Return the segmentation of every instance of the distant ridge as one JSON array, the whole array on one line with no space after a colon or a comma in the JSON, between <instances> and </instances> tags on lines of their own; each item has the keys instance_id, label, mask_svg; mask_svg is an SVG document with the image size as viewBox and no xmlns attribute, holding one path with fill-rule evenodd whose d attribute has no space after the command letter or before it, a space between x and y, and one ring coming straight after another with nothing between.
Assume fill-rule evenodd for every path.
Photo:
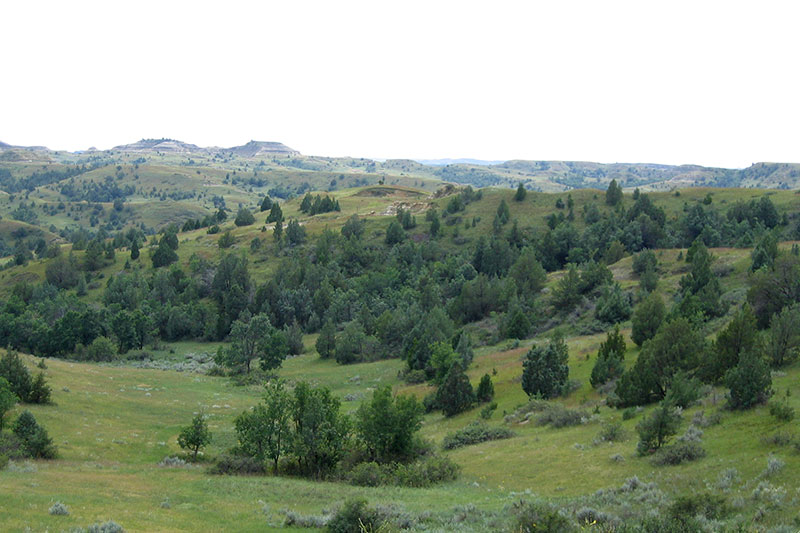
<instances>
[{"instance_id":1,"label":"distant ridge","mask_svg":"<svg viewBox=\"0 0 800 533\"><path fill-rule=\"evenodd\" d=\"M501 164L507 162L504 160L483 160L467 158L458 158L454 159L446 158L441 159L414 159L413 161L426 165L435 166L442 166L454 164L462 164L482 166L488 166Z\"/></svg>"},{"instance_id":2,"label":"distant ridge","mask_svg":"<svg viewBox=\"0 0 800 533\"><path fill-rule=\"evenodd\" d=\"M243 157L253 157L279 155L300 155L300 153L279 142L268 142L252 140L244 145L223 149L223 151L230 152Z\"/></svg>"},{"instance_id":3,"label":"distant ridge","mask_svg":"<svg viewBox=\"0 0 800 533\"><path fill-rule=\"evenodd\" d=\"M131 152L152 152L175 153L194 153L206 151L196 145L172 139L163 138L161 139L143 139L135 143L117 146L111 149L116 151Z\"/></svg>"}]
</instances>

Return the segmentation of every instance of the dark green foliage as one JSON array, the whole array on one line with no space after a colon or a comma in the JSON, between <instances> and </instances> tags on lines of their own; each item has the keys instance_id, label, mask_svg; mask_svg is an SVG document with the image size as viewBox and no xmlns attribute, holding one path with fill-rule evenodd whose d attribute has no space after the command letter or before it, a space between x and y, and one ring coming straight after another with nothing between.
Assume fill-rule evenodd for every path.
<instances>
[{"instance_id":1,"label":"dark green foliage","mask_svg":"<svg viewBox=\"0 0 800 533\"><path fill-rule=\"evenodd\" d=\"M32 379L30 373L17 352L11 351L7 351L0 359L0 378L4 378L8 382L10 389L20 401L25 402L30 398L32 383Z\"/></svg>"},{"instance_id":2,"label":"dark green foliage","mask_svg":"<svg viewBox=\"0 0 800 533\"><path fill-rule=\"evenodd\" d=\"M136 239L134 239L130 246L130 259L132 260L136 260L138 259L140 255L140 251L138 243Z\"/></svg>"},{"instance_id":3,"label":"dark green foliage","mask_svg":"<svg viewBox=\"0 0 800 533\"><path fill-rule=\"evenodd\" d=\"M605 323L614 324L627 320L631 315L632 310L630 296L622 291L621 286L617 283L605 287L597 303L596 312L597 319Z\"/></svg>"},{"instance_id":4,"label":"dark green foliage","mask_svg":"<svg viewBox=\"0 0 800 533\"><path fill-rule=\"evenodd\" d=\"M267 224L271 223L282 222L283 220L283 215L282 210L277 202L274 202L270 209L270 213L267 218L266 221Z\"/></svg>"},{"instance_id":5,"label":"dark green foliage","mask_svg":"<svg viewBox=\"0 0 800 533\"><path fill-rule=\"evenodd\" d=\"M48 262L45 271L45 275L47 282L61 289L68 289L76 286L82 274L79 270L73 255L71 253L68 257L60 256Z\"/></svg>"},{"instance_id":6,"label":"dark green foliage","mask_svg":"<svg viewBox=\"0 0 800 533\"><path fill-rule=\"evenodd\" d=\"M278 464L281 456L291 449L291 429L290 425L293 407L291 395L285 389L282 382L278 380L273 380L267 384L263 402L255 406L252 410L243 412L234 422L240 449L247 455L256 459L262 464L267 458L273 462L273 472L277 474Z\"/></svg>"},{"instance_id":7,"label":"dark green foliage","mask_svg":"<svg viewBox=\"0 0 800 533\"><path fill-rule=\"evenodd\" d=\"M623 192L621 186L618 185L616 179L612 179L607 189L605 196L605 200L607 205L614 206L618 205L622 201L623 197Z\"/></svg>"},{"instance_id":8,"label":"dark green foliage","mask_svg":"<svg viewBox=\"0 0 800 533\"><path fill-rule=\"evenodd\" d=\"M45 376L43 372L39 372L32 382L30 392L27 399L27 403L38 404L47 404L51 403L51 395L52 391L51 387L47 384Z\"/></svg>"},{"instance_id":9,"label":"dark green foliage","mask_svg":"<svg viewBox=\"0 0 800 533\"><path fill-rule=\"evenodd\" d=\"M680 496L675 499L669 508L669 515L675 519L695 517L699 515L708 520L718 520L723 519L730 514L731 509L728 505L725 497L717 494L706 492L703 493Z\"/></svg>"},{"instance_id":10,"label":"dark green foliage","mask_svg":"<svg viewBox=\"0 0 800 533\"><path fill-rule=\"evenodd\" d=\"M437 389L436 398L436 403L446 416L450 417L460 413L470 408L475 401L475 394L463 367L460 362L456 361L450 368L447 373L441 386Z\"/></svg>"},{"instance_id":11,"label":"dark green foliage","mask_svg":"<svg viewBox=\"0 0 800 533\"><path fill-rule=\"evenodd\" d=\"M263 212L271 209L273 204L273 202L269 196L270 195L266 195L260 205L260 211Z\"/></svg>"},{"instance_id":12,"label":"dark green foliage","mask_svg":"<svg viewBox=\"0 0 800 533\"><path fill-rule=\"evenodd\" d=\"M647 340L651 338L655 335L662 323L666 314L666 310L662 299L660 295L653 293L637 305L633 313L631 338L636 344L640 346Z\"/></svg>"},{"instance_id":13,"label":"dark green foliage","mask_svg":"<svg viewBox=\"0 0 800 533\"><path fill-rule=\"evenodd\" d=\"M86 360L100 362L105 362L112 361L117 354L117 348L111 340L103 336L99 336L94 339L90 345L86 347L84 355Z\"/></svg>"},{"instance_id":14,"label":"dark green foliage","mask_svg":"<svg viewBox=\"0 0 800 533\"><path fill-rule=\"evenodd\" d=\"M405 238L405 232L399 222L393 220L389 225L386 231L385 239L385 243L390 246L403 242Z\"/></svg>"},{"instance_id":15,"label":"dark green foliage","mask_svg":"<svg viewBox=\"0 0 800 533\"><path fill-rule=\"evenodd\" d=\"M283 224L282 220L275 221L273 232L273 238L276 243L280 244L282 240L283 236Z\"/></svg>"},{"instance_id":16,"label":"dark green foliage","mask_svg":"<svg viewBox=\"0 0 800 533\"><path fill-rule=\"evenodd\" d=\"M633 256L632 266L633 272L640 275L649 270L658 270L658 260L655 254L652 250L646 249Z\"/></svg>"},{"instance_id":17,"label":"dark green foliage","mask_svg":"<svg viewBox=\"0 0 800 533\"><path fill-rule=\"evenodd\" d=\"M364 531L377 531L382 523L376 511L368 507L366 500L347 500L342 507L331 519L324 530L329 533L358 533Z\"/></svg>"},{"instance_id":18,"label":"dark green foliage","mask_svg":"<svg viewBox=\"0 0 800 533\"><path fill-rule=\"evenodd\" d=\"M181 448L192 452L193 459L196 459L200 449L208 445L211 441L212 436L209 430L203 414L199 413L193 419L190 425L182 428L178 436L178 443Z\"/></svg>"},{"instance_id":19,"label":"dark green foliage","mask_svg":"<svg viewBox=\"0 0 800 533\"><path fill-rule=\"evenodd\" d=\"M523 182L520 182L515 193L514 198L515 201L520 202L524 201L527 195L527 192L525 188L522 183Z\"/></svg>"},{"instance_id":20,"label":"dark green foliage","mask_svg":"<svg viewBox=\"0 0 800 533\"><path fill-rule=\"evenodd\" d=\"M624 370L624 358L626 347L623 335L620 333L618 324L614 329L608 333L605 341L601 343L595 364L592 370L590 380L591 385L595 388L607 382L615 379L621 376Z\"/></svg>"},{"instance_id":21,"label":"dark green foliage","mask_svg":"<svg viewBox=\"0 0 800 533\"><path fill-rule=\"evenodd\" d=\"M26 453L30 457L40 459L52 459L56 457L57 453L56 449L46 430L37 423L32 413L26 410L21 413L15 422L12 428L12 432L21 442Z\"/></svg>"},{"instance_id":22,"label":"dark green foliage","mask_svg":"<svg viewBox=\"0 0 800 533\"><path fill-rule=\"evenodd\" d=\"M296 320L284 328L284 332L288 348L288 353L291 355L299 355L304 352L303 335L302 329Z\"/></svg>"},{"instance_id":23,"label":"dark green foliage","mask_svg":"<svg viewBox=\"0 0 800 533\"><path fill-rule=\"evenodd\" d=\"M523 309L519 306L516 306L508 312L509 314L505 328L505 337L513 339L525 339L529 334L531 327L531 323Z\"/></svg>"},{"instance_id":24,"label":"dark green foliage","mask_svg":"<svg viewBox=\"0 0 800 533\"><path fill-rule=\"evenodd\" d=\"M613 275L604 262L597 262L590 260L582 265L580 276L579 291L583 294L589 293L598 287L604 286L613 282Z\"/></svg>"},{"instance_id":25,"label":"dark green foliage","mask_svg":"<svg viewBox=\"0 0 800 533\"><path fill-rule=\"evenodd\" d=\"M664 323L653 338L645 342L634 366L624 373L617 385L616 393L621 406L640 405L660 400L664 398L675 374L680 371L690 372L697 368L698 362L704 360L706 349L705 340L701 334L695 331L686 319L681 318Z\"/></svg>"},{"instance_id":26,"label":"dark green foliage","mask_svg":"<svg viewBox=\"0 0 800 533\"><path fill-rule=\"evenodd\" d=\"M343 226L342 225L341 234L346 238L359 238L363 236L365 229L365 221L359 218L357 214L355 214L350 216Z\"/></svg>"},{"instance_id":27,"label":"dark green foliage","mask_svg":"<svg viewBox=\"0 0 800 533\"><path fill-rule=\"evenodd\" d=\"M478 386L476 393L476 397L479 402L490 402L493 398L495 393L493 384L490 376L487 372L481 379Z\"/></svg>"},{"instance_id":28,"label":"dark green foliage","mask_svg":"<svg viewBox=\"0 0 800 533\"><path fill-rule=\"evenodd\" d=\"M304 243L306 238L306 231L304 227L302 227L296 219L290 219L287 225L286 232L286 236L288 241L290 245L294 246L299 245Z\"/></svg>"},{"instance_id":29,"label":"dark green foliage","mask_svg":"<svg viewBox=\"0 0 800 533\"><path fill-rule=\"evenodd\" d=\"M752 258L751 271L755 271L764 268L771 269L774 265L775 260L778 255L778 240L776 236L773 232L765 232L753 250L751 256Z\"/></svg>"},{"instance_id":30,"label":"dark green foliage","mask_svg":"<svg viewBox=\"0 0 800 533\"><path fill-rule=\"evenodd\" d=\"M496 216L502 226L509 222L510 218L510 211L508 205L503 198L497 208Z\"/></svg>"},{"instance_id":31,"label":"dark green foliage","mask_svg":"<svg viewBox=\"0 0 800 533\"><path fill-rule=\"evenodd\" d=\"M234 223L237 227L252 225L255 221L255 217L249 209L243 207L238 210Z\"/></svg>"},{"instance_id":32,"label":"dark green foliage","mask_svg":"<svg viewBox=\"0 0 800 533\"><path fill-rule=\"evenodd\" d=\"M704 244L697 238L687 254L687 260L690 256L691 271L680 279L682 299L678 307L683 317L691 317L700 314L710 317L721 316L727 310L720 300L722 292L719 279L711 270L713 258Z\"/></svg>"},{"instance_id":33,"label":"dark green foliage","mask_svg":"<svg viewBox=\"0 0 800 533\"><path fill-rule=\"evenodd\" d=\"M264 462L247 455L226 455L219 456L213 467L209 468L209 473L220 475L260 475L266 472Z\"/></svg>"},{"instance_id":34,"label":"dark green foliage","mask_svg":"<svg viewBox=\"0 0 800 533\"><path fill-rule=\"evenodd\" d=\"M682 371L678 371L673 377L668 391L665 397L665 401L670 404L684 409L690 407L695 404L700 397L701 389L701 384L699 379L691 377L686 373Z\"/></svg>"},{"instance_id":35,"label":"dark green foliage","mask_svg":"<svg viewBox=\"0 0 800 533\"><path fill-rule=\"evenodd\" d=\"M791 422L795 417L795 409L786 403L778 401L771 401L769 404L769 410L770 414L780 421L783 422Z\"/></svg>"},{"instance_id":36,"label":"dark green foliage","mask_svg":"<svg viewBox=\"0 0 800 533\"><path fill-rule=\"evenodd\" d=\"M433 369L430 364L432 344L436 342L448 342L453 338L454 326L452 321L441 307L434 307L430 312L420 315L411 330L405 337L403 343L403 351L409 370L424 370L429 377L433 376Z\"/></svg>"},{"instance_id":37,"label":"dark green foliage","mask_svg":"<svg viewBox=\"0 0 800 533\"><path fill-rule=\"evenodd\" d=\"M760 328L765 328L769 325L772 315L780 312L784 307L791 306L800 301L800 258L792 254L784 254L778 256L772 269L761 269L754 273L751 279L751 287L748 293L748 301L752 306Z\"/></svg>"},{"instance_id":38,"label":"dark green foliage","mask_svg":"<svg viewBox=\"0 0 800 533\"><path fill-rule=\"evenodd\" d=\"M350 429L349 419L340 413L340 401L326 388L312 388L303 382L299 382L295 387L293 417L295 438L293 452L303 473L310 477L321 478L329 474L335 467L345 452Z\"/></svg>"},{"instance_id":39,"label":"dark green foliage","mask_svg":"<svg viewBox=\"0 0 800 533\"><path fill-rule=\"evenodd\" d=\"M580 277L577 268L574 264L570 264L565 274L557 283L553 291L551 302L554 307L560 311L569 311L578 303L582 300L580 289Z\"/></svg>"},{"instance_id":40,"label":"dark green foliage","mask_svg":"<svg viewBox=\"0 0 800 533\"><path fill-rule=\"evenodd\" d=\"M252 361L256 359L261 359L261 367L266 370L270 370L280 367L283 361L288 354L288 347L283 333L276 330L271 324L267 315L259 314L252 317L244 316L234 322L230 332L231 344L227 349L221 347L215 359L218 364L232 368L242 367L249 373Z\"/></svg>"},{"instance_id":41,"label":"dark green foliage","mask_svg":"<svg viewBox=\"0 0 800 533\"><path fill-rule=\"evenodd\" d=\"M411 457L413 449L413 439L416 432L420 429L424 410L422 405L412 396L404 396L392 397L391 387L387 386L376 390L370 402L363 402L356 413L355 418L355 428L359 438L366 448L371 458L380 462L403 459Z\"/></svg>"},{"instance_id":42,"label":"dark green foliage","mask_svg":"<svg viewBox=\"0 0 800 533\"><path fill-rule=\"evenodd\" d=\"M770 327L766 335L766 349L769 362L772 367L779 368L791 363L797 359L800 352L800 306L796 305L784 308L780 313L773 315L770 321Z\"/></svg>"},{"instance_id":43,"label":"dark green foliage","mask_svg":"<svg viewBox=\"0 0 800 533\"><path fill-rule=\"evenodd\" d=\"M513 504L512 511L515 516L515 523L513 531L521 533L537 533L541 532L554 533L571 533L577 530L576 528L568 517L560 511L558 507L548 503L540 502L536 503L521 501Z\"/></svg>"},{"instance_id":44,"label":"dark green foliage","mask_svg":"<svg viewBox=\"0 0 800 533\"><path fill-rule=\"evenodd\" d=\"M772 393L772 380L770 371L768 366L758 354L753 352L746 352L741 354L737 365L726 373L724 381L729 390L729 404L732 409L748 409L765 402Z\"/></svg>"},{"instance_id":45,"label":"dark green foliage","mask_svg":"<svg viewBox=\"0 0 800 533\"><path fill-rule=\"evenodd\" d=\"M636 429L640 439L637 448L639 455L648 455L653 453L664 445L670 438L676 434L681 421L681 417L675 406L666 401L662 401L652 413L637 424Z\"/></svg>"},{"instance_id":46,"label":"dark green foliage","mask_svg":"<svg viewBox=\"0 0 800 533\"><path fill-rule=\"evenodd\" d=\"M501 427L491 427L483 421L474 421L467 426L453 433L450 433L445 436L442 443L442 448L446 450L454 449L479 443L488 441L506 439L515 436L514 432L507 428Z\"/></svg>"},{"instance_id":47,"label":"dark green foliage","mask_svg":"<svg viewBox=\"0 0 800 533\"><path fill-rule=\"evenodd\" d=\"M9 382L4 378L0 376L0 431L2 431L4 424L4 420L6 413L14 407L18 400L18 396L12 391Z\"/></svg>"},{"instance_id":48,"label":"dark green foliage","mask_svg":"<svg viewBox=\"0 0 800 533\"><path fill-rule=\"evenodd\" d=\"M530 398L534 396L545 398L551 398L561 394L567 382L569 373L568 360L568 352L566 344L561 336L556 336L545 346L534 346L527 354L523 362L522 388Z\"/></svg>"},{"instance_id":49,"label":"dark green foliage","mask_svg":"<svg viewBox=\"0 0 800 533\"><path fill-rule=\"evenodd\" d=\"M363 351L366 340L366 335L363 326L356 320L348 323L340 335L336 337L335 343L334 356L338 364L349 364L362 361L363 357Z\"/></svg>"},{"instance_id":50,"label":"dark green foliage","mask_svg":"<svg viewBox=\"0 0 800 533\"><path fill-rule=\"evenodd\" d=\"M654 269L649 269L640 275L640 287L643 292L647 293L655 291L658 285L659 277L658 272Z\"/></svg>"},{"instance_id":51,"label":"dark green foliage","mask_svg":"<svg viewBox=\"0 0 800 533\"><path fill-rule=\"evenodd\" d=\"M153 268L158 268L170 265L178 260L178 256L174 249L170 245L166 238L162 238L159 243L158 247L152 255L152 260Z\"/></svg>"},{"instance_id":52,"label":"dark green foliage","mask_svg":"<svg viewBox=\"0 0 800 533\"><path fill-rule=\"evenodd\" d=\"M725 328L718 333L714 347L710 354L711 356L701 363L701 374L704 380L710 382L717 382L722 379L727 371L737 365L741 354L755 349L758 338L756 319L749 305L745 304L742 308Z\"/></svg>"},{"instance_id":53,"label":"dark green foliage","mask_svg":"<svg viewBox=\"0 0 800 533\"><path fill-rule=\"evenodd\" d=\"M331 320L327 320L324 324L315 343L315 347L321 358L326 359L334 355L336 346L336 341L335 336L336 332L336 328L334 324Z\"/></svg>"}]
</instances>

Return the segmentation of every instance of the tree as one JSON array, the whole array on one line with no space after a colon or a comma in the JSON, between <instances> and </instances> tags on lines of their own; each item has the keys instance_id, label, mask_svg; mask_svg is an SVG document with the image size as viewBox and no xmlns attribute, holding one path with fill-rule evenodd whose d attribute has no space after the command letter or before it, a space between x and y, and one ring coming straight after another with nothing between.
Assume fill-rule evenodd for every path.
<instances>
[{"instance_id":1,"label":"tree","mask_svg":"<svg viewBox=\"0 0 800 533\"><path fill-rule=\"evenodd\" d=\"M791 307L786 307L779 313L773 315L770 321L770 327L767 333L766 345L768 358L771 366L775 368L780 368L796 360L800 351L800 307L796 304Z\"/></svg>"},{"instance_id":2,"label":"tree","mask_svg":"<svg viewBox=\"0 0 800 533\"><path fill-rule=\"evenodd\" d=\"M244 366L248 374L250 372L251 362L258 358L272 362L271 368L278 368L288 353L277 353L271 349L270 342L277 332L271 324L267 315L262 313L249 318L245 316L235 321L232 326L230 334L231 340L231 346L226 350L221 347L216 359L217 363L230 367Z\"/></svg>"},{"instance_id":3,"label":"tree","mask_svg":"<svg viewBox=\"0 0 800 533\"><path fill-rule=\"evenodd\" d=\"M283 227L282 220L277 220L275 224L273 231L273 237L275 242L279 244L281 243L283 235Z\"/></svg>"},{"instance_id":4,"label":"tree","mask_svg":"<svg viewBox=\"0 0 800 533\"><path fill-rule=\"evenodd\" d=\"M140 251L139 247L138 242L135 238L131 243L130 250L130 256L131 260L136 260L138 259L140 255Z\"/></svg>"},{"instance_id":5,"label":"tree","mask_svg":"<svg viewBox=\"0 0 800 533\"><path fill-rule=\"evenodd\" d=\"M260 205L260 211L263 212L271 209L273 203L268 194L267 196L265 196L261 204Z\"/></svg>"},{"instance_id":6,"label":"tree","mask_svg":"<svg viewBox=\"0 0 800 533\"><path fill-rule=\"evenodd\" d=\"M364 444L372 459L384 462L409 457L413 449L413 436L420 429L424 410L421 404L412 396L399 396L393 399L390 385L376 389L370 402L363 402L357 411L355 417L355 427L358 437Z\"/></svg>"},{"instance_id":7,"label":"tree","mask_svg":"<svg viewBox=\"0 0 800 533\"><path fill-rule=\"evenodd\" d=\"M564 311L569 311L578 303L583 299L580 293L580 277L577 268L574 264L570 264L565 274L558 281L552 293L552 304L557 310Z\"/></svg>"},{"instance_id":8,"label":"tree","mask_svg":"<svg viewBox=\"0 0 800 533\"><path fill-rule=\"evenodd\" d=\"M47 282L56 287L63 289L68 289L74 287L78 284L81 274L78 269L74 256L71 253L68 258L62 255L50 261L45 268L45 274Z\"/></svg>"},{"instance_id":9,"label":"tree","mask_svg":"<svg viewBox=\"0 0 800 533\"><path fill-rule=\"evenodd\" d=\"M227 230L219 237L217 243L220 249L226 249L231 247L235 242L235 238L232 234L230 230Z\"/></svg>"},{"instance_id":10,"label":"tree","mask_svg":"<svg viewBox=\"0 0 800 533\"><path fill-rule=\"evenodd\" d=\"M529 334L531 327L531 323L523 309L518 304L509 310L507 323L505 327L505 334L507 338L516 339L525 339Z\"/></svg>"},{"instance_id":11,"label":"tree","mask_svg":"<svg viewBox=\"0 0 800 533\"><path fill-rule=\"evenodd\" d=\"M514 279L517 288L517 292L520 297L529 298L539 293L545 285L546 279L546 273L540 262L536 258L536 254L534 248L526 247L522 251L519 257L512 265L509 270L509 276Z\"/></svg>"},{"instance_id":12,"label":"tree","mask_svg":"<svg viewBox=\"0 0 800 533\"><path fill-rule=\"evenodd\" d=\"M751 256L752 258L751 271L756 271L762 268L771 269L778 254L778 240L776 236L773 232L765 232L753 250Z\"/></svg>"},{"instance_id":13,"label":"tree","mask_svg":"<svg viewBox=\"0 0 800 533\"><path fill-rule=\"evenodd\" d=\"M277 202L273 202L270 212L266 220L266 223L274 223L283 221L283 215L282 210Z\"/></svg>"},{"instance_id":14,"label":"tree","mask_svg":"<svg viewBox=\"0 0 800 533\"><path fill-rule=\"evenodd\" d=\"M436 404L441 407L445 416L450 417L462 412L471 407L475 400L475 394L463 367L459 361L455 361L450 367L441 386L437 389L436 396Z\"/></svg>"},{"instance_id":15,"label":"tree","mask_svg":"<svg viewBox=\"0 0 800 533\"><path fill-rule=\"evenodd\" d=\"M646 455L651 454L662 447L668 440L672 436L676 434L681 420L679 412L674 405L667 401L662 401L652 414L638 423L636 429L640 438L637 448L639 455Z\"/></svg>"},{"instance_id":16,"label":"tree","mask_svg":"<svg viewBox=\"0 0 800 533\"><path fill-rule=\"evenodd\" d=\"M751 287L747 294L748 301L752 306L760 328L765 328L769 325L772 315L779 312L785 307L800 301L800 258L792 254L785 254L777 256L772 269L761 269L752 274Z\"/></svg>"},{"instance_id":17,"label":"tree","mask_svg":"<svg viewBox=\"0 0 800 533\"><path fill-rule=\"evenodd\" d=\"M46 430L38 424L33 415L30 411L25 410L19 416L12 427L12 431L20 440L27 455L34 458L49 459L55 458L57 454L56 449Z\"/></svg>"},{"instance_id":18,"label":"tree","mask_svg":"<svg viewBox=\"0 0 800 533\"><path fill-rule=\"evenodd\" d=\"M441 224L439 216L435 209L428 212L432 214L429 216L430 223L430 227L429 232L431 237L435 237L439 235L441 231Z\"/></svg>"},{"instance_id":19,"label":"tree","mask_svg":"<svg viewBox=\"0 0 800 533\"><path fill-rule=\"evenodd\" d=\"M273 461L273 473L277 474L280 457L289 449L291 434L292 399L290 393L285 389L282 380L272 380L266 387L264 398L265 408L265 418L266 440L265 444L266 456Z\"/></svg>"},{"instance_id":20,"label":"tree","mask_svg":"<svg viewBox=\"0 0 800 533\"><path fill-rule=\"evenodd\" d=\"M527 193L526 189L525 188L522 183L523 182L520 182L514 196L514 200L518 202L521 202L525 200Z\"/></svg>"},{"instance_id":21,"label":"tree","mask_svg":"<svg viewBox=\"0 0 800 533\"><path fill-rule=\"evenodd\" d=\"M537 396L547 399L559 395L563 390L567 382L569 373L568 360L568 350L566 344L560 335L555 335L546 346L534 346L527 354L523 362L522 388L529 397Z\"/></svg>"},{"instance_id":22,"label":"tree","mask_svg":"<svg viewBox=\"0 0 800 533\"><path fill-rule=\"evenodd\" d=\"M294 246L301 244L305 241L306 235L305 227L304 229L296 219L290 219L287 225L286 231L286 235L290 245Z\"/></svg>"},{"instance_id":23,"label":"tree","mask_svg":"<svg viewBox=\"0 0 800 533\"><path fill-rule=\"evenodd\" d=\"M487 372L481 379L478 386L476 393L476 397L479 402L488 402L492 400L495 393L493 384L490 376Z\"/></svg>"},{"instance_id":24,"label":"tree","mask_svg":"<svg viewBox=\"0 0 800 533\"><path fill-rule=\"evenodd\" d=\"M326 359L331 357L335 352L336 345L335 341L336 327L332 320L328 319L324 324L320 332L315 345L317 351L322 359Z\"/></svg>"},{"instance_id":25,"label":"tree","mask_svg":"<svg viewBox=\"0 0 800 533\"><path fill-rule=\"evenodd\" d=\"M742 308L725 328L718 333L711 356L701 364L701 373L704 380L710 382L716 382L723 378L727 371L737 365L741 354L755 349L758 334L755 315L749 305L745 304Z\"/></svg>"},{"instance_id":26,"label":"tree","mask_svg":"<svg viewBox=\"0 0 800 533\"><path fill-rule=\"evenodd\" d=\"M243 207L238 210L234 223L238 227L251 225L255 222L255 218L249 209Z\"/></svg>"},{"instance_id":27,"label":"tree","mask_svg":"<svg viewBox=\"0 0 800 533\"><path fill-rule=\"evenodd\" d=\"M617 385L616 393L620 400L621 405L638 405L660 400L664 398L675 374L680 371L692 372L705 357L706 345L704 337L693 329L689 321L683 317L664 323L653 338L645 342L634 366L623 375Z\"/></svg>"},{"instance_id":28,"label":"tree","mask_svg":"<svg viewBox=\"0 0 800 533\"><path fill-rule=\"evenodd\" d=\"M622 291L621 287L617 282L612 285L605 287L602 294L597 303L596 313L596 317L600 320L607 323L614 324L627 320L631 314L631 306L629 296Z\"/></svg>"},{"instance_id":29,"label":"tree","mask_svg":"<svg viewBox=\"0 0 800 533\"><path fill-rule=\"evenodd\" d=\"M94 239L88 244L85 255L85 266L88 271L95 271L102 267L104 263L103 255L104 249L102 240Z\"/></svg>"},{"instance_id":30,"label":"tree","mask_svg":"<svg viewBox=\"0 0 800 533\"><path fill-rule=\"evenodd\" d=\"M172 264L178 260L178 256L177 254L166 239L162 238L156 251L153 253L152 258L153 268L158 268Z\"/></svg>"},{"instance_id":31,"label":"tree","mask_svg":"<svg viewBox=\"0 0 800 533\"><path fill-rule=\"evenodd\" d=\"M714 259L702 241L698 238L694 242L686 257L691 256L691 271L680 279L682 298L679 307L681 314L686 317L690 317L700 313L708 317L720 316L725 313L726 307L719 301L722 293L719 279L713 272L711 268Z\"/></svg>"},{"instance_id":32,"label":"tree","mask_svg":"<svg viewBox=\"0 0 800 533\"><path fill-rule=\"evenodd\" d=\"M510 211L508 205L503 198L498 206L496 214L497 218L500 222L501 225L505 225L510 219Z\"/></svg>"},{"instance_id":33,"label":"tree","mask_svg":"<svg viewBox=\"0 0 800 533\"><path fill-rule=\"evenodd\" d=\"M361 360L363 347L366 337L363 326L356 319L347 324L341 334L336 338L335 344L334 356L338 364L349 364L357 362Z\"/></svg>"},{"instance_id":34,"label":"tree","mask_svg":"<svg viewBox=\"0 0 800 533\"><path fill-rule=\"evenodd\" d=\"M661 296L655 293L651 293L650 295L637 305L633 313L631 339L639 346L655 335L662 323L666 314L666 310Z\"/></svg>"},{"instance_id":35,"label":"tree","mask_svg":"<svg viewBox=\"0 0 800 533\"><path fill-rule=\"evenodd\" d=\"M595 364L592 370L590 380L592 387L596 388L605 383L621 376L624 370L624 357L626 349L626 343L617 323L612 331L608 331L607 338L600 346Z\"/></svg>"},{"instance_id":36,"label":"tree","mask_svg":"<svg viewBox=\"0 0 800 533\"><path fill-rule=\"evenodd\" d=\"M729 406L734 409L748 409L766 401L772 393L772 381L770 369L761 356L753 351L741 353L738 364L725 374L725 384L729 389Z\"/></svg>"},{"instance_id":37,"label":"tree","mask_svg":"<svg viewBox=\"0 0 800 533\"><path fill-rule=\"evenodd\" d=\"M385 243L390 246L394 245L401 242L405 239L405 232L402 227L400 223L396 220L392 220L388 227L386 231L385 239Z\"/></svg>"},{"instance_id":38,"label":"tree","mask_svg":"<svg viewBox=\"0 0 800 533\"><path fill-rule=\"evenodd\" d=\"M293 407L294 435L293 452L301 469L306 474L320 479L331 472L347 450L351 424L349 418L340 413L340 401L325 387L313 388L303 381L295 386Z\"/></svg>"},{"instance_id":39,"label":"tree","mask_svg":"<svg viewBox=\"0 0 800 533\"><path fill-rule=\"evenodd\" d=\"M606 204L611 206L615 206L619 204L623 198L623 192L621 186L618 185L616 179L612 179L607 189L605 198Z\"/></svg>"},{"instance_id":40,"label":"tree","mask_svg":"<svg viewBox=\"0 0 800 533\"><path fill-rule=\"evenodd\" d=\"M32 379L30 373L16 351L7 351L0 359L0 378L6 379L9 384L10 390L23 402L27 402L30 397L32 386Z\"/></svg>"},{"instance_id":41,"label":"tree","mask_svg":"<svg viewBox=\"0 0 800 533\"><path fill-rule=\"evenodd\" d=\"M310 193L306 193L300 205L300 211L304 213L310 213L312 206L312 197Z\"/></svg>"},{"instance_id":42,"label":"tree","mask_svg":"<svg viewBox=\"0 0 800 533\"><path fill-rule=\"evenodd\" d=\"M183 449L191 451L193 460L196 460L199 450L209 444L212 436L209 430L203 414L199 413L193 419L191 424L183 428L179 434L178 439L179 446Z\"/></svg>"},{"instance_id":43,"label":"tree","mask_svg":"<svg viewBox=\"0 0 800 533\"><path fill-rule=\"evenodd\" d=\"M346 238L360 238L363 236L365 229L365 224L364 220L360 219L357 214L352 214L342 227L341 234Z\"/></svg>"},{"instance_id":44,"label":"tree","mask_svg":"<svg viewBox=\"0 0 800 533\"><path fill-rule=\"evenodd\" d=\"M11 386L5 378L0 377L0 431L2 431L4 424L4 418L7 412L11 410L14 407L18 400L17 395L11 390Z\"/></svg>"}]
</instances>

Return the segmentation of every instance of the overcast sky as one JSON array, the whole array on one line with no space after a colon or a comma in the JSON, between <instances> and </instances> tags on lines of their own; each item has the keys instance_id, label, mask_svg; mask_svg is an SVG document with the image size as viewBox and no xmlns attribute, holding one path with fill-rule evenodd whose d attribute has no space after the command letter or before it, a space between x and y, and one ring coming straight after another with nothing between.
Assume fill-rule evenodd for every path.
<instances>
[{"instance_id":1,"label":"overcast sky","mask_svg":"<svg viewBox=\"0 0 800 533\"><path fill-rule=\"evenodd\" d=\"M757 161L800 162L799 4L795 2L607 1L499 2L371 1L191 2L36 2L5 2L0 17L0 141L78 151L93 146L103 149L144 138L169 137L200 145L234 146L252 140L281 141L305 154L381 158L563 159L608 162L648 162L743 167Z\"/></svg>"}]
</instances>

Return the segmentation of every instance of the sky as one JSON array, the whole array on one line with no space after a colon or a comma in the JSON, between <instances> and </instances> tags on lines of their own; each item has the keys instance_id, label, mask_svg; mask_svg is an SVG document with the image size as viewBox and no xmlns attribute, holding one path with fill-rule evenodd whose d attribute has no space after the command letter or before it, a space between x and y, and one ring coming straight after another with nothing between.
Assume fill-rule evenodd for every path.
<instances>
[{"instance_id":1,"label":"sky","mask_svg":"<svg viewBox=\"0 0 800 533\"><path fill-rule=\"evenodd\" d=\"M178 1L26 2L6 2L0 21L0 141L17 145L43 145L59 150L104 149L146 138L168 137L203 146L235 146L254 140L282 142L308 155L427 159L446 158L568 160L694 164L740 168L759 161L800 162L800 71L798 67L800 2L629 1L380 1L182 2Z\"/></svg>"}]
</instances>

